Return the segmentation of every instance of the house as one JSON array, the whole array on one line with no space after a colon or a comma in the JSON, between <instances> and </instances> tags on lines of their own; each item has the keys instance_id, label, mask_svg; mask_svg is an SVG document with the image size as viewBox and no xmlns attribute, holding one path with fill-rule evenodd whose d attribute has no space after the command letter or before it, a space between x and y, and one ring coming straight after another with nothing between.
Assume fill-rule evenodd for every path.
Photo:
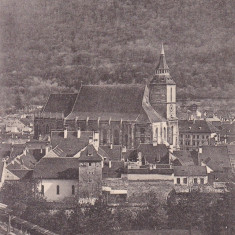
<instances>
[{"instance_id":1,"label":"house","mask_svg":"<svg viewBox=\"0 0 235 235\"><path fill-rule=\"evenodd\" d=\"M172 169L174 169L174 184L177 185L191 186L198 185L203 185L208 183L208 177L207 170L205 166L176 166Z\"/></svg>"},{"instance_id":2,"label":"house","mask_svg":"<svg viewBox=\"0 0 235 235\"><path fill-rule=\"evenodd\" d=\"M41 112L34 120L35 132L35 138L39 138L40 135L44 136L50 134L52 130L62 130L66 125L69 131L75 131L79 128L83 131L97 131L99 134L100 145L108 146L112 144L124 146L128 149L133 149L138 147L140 143L152 144L154 142L161 144L168 142L174 149L178 148L178 120L176 116L176 84L170 75L170 71L166 61L164 49L162 45L159 61L154 74L150 80L146 85L129 84L121 85L82 85L77 94L51 94Z\"/></svg>"},{"instance_id":3,"label":"house","mask_svg":"<svg viewBox=\"0 0 235 235\"><path fill-rule=\"evenodd\" d=\"M229 144L235 141L235 122L231 123L225 122L227 123L221 123L221 132L220 130L221 141L225 142L223 143L227 143Z\"/></svg>"},{"instance_id":4,"label":"house","mask_svg":"<svg viewBox=\"0 0 235 235\"><path fill-rule=\"evenodd\" d=\"M219 131L216 127L214 127L211 123L204 120L179 120L179 141L180 149L183 150L198 150L199 146L204 145L210 145L215 143L219 141L220 140Z\"/></svg>"},{"instance_id":5,"label":"house","mask_svg":"<svg viewBox=\"0 0 235 235\"><path fill-rule=\"evenodd\" d=\"M91 131L82 131L79 129L76 131L69 131L66 129L63 131L52 131L51 134L51 145L53 150L56 147L60 149L64 153L66 157L72 157L79 152L88 145L90 141L94 142L98 150L99 142L99 140L97 134Z\"/></svg>"},{"instance_id":6,"label":"house","mask_svg":"<svg viewBox=\"0 0 235 235\"><path fill-rule=\"evenodd\" d=\"M230 162L233 172L235 172L235 145L234 144L232 145L227 145L228 150L228 154L230 161Z\"/></svg>"},{"instance_id":7,"label":"house","mask_svg":"<svg viewBox=\"0 0 235 235\"><path fill-rule=\"evenodd\" d=\"M194 163L196 163L194 159L193 154L191 151L185 150L176 150L178 151L173 151L173 152L170 156L170 158L172 165L177 166L190 166L197 165Z\"/></svg>"},{"instance_id":8,"label":"house","mask_svg":"<svg viewBox=\"0 0 235 235\"><path fill-rule=\"evenodd\" d=\"M228 177L232 169L228 152L228 146L224 145L220 145L222 146L203 146L199 149L198 156L199 165L207 167L207 171L209 175L209 179L210 183L217 182L228 182Z\"/></svg>"},{"instance_id":9,"label":"house","mask_svg":"<svg viewBox=\"0 0 235 235\"><path fill-rule=\"evenodd\" d=\"M38 188L48 201L58 201L62 200L67 197L73 197L77 194L81 198L97 198L98 194L101 193L102 171L102 159L93 145L88 143L88 145L79 152L72 157L67 157L67 155L61 155L61 153L57 147L49 151L47 155L40 160L36 165L33 171L33 178L38 180Z\"/></svg>"}]
</instances>

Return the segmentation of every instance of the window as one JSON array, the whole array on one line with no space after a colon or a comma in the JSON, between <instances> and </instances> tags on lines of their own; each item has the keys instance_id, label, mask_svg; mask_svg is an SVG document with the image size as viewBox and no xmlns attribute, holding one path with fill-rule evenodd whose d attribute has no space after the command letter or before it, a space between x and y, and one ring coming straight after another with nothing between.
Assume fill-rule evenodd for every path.
<instances>
[{"instance_id":1,"label":"window","mask_svg":"<svg viewBox=\"0 0 235 235\"><path fill-rule=\"evenodd\" d=\"M114 132L114 145L119 145L119 132L120 131L116 130Z\"/></svg>"},{"instance_id":2,"label":"window","mask_svg":"<svg viewBox=\"0 0 235 235\"><path fill-rule=\"evenodd\" d=\"M194 184L197 184L197 178L194 178Z\"/></svg>"},{"instance_id":3,"label":"window","mask_svg":"<svg viewBox=\"0 0 235 235\"><path fill-rule=\"evenodd\" d=\"M195 139L195 135L193 135L193 139Z\"/></svg>"},{"instance_id":4,"label":"window","mask_svg":"<svg viewBox=\"0 0 235 235\"><path fill-rule=\"evenodd\" d=\"M193 144L195 147L196 143L193 139Z\"/></svg>"},{"instance_id":5,"label":"window","mask_svg":"<svg viewBox=\"0 0 235 235\"><path fill-rule=\"evenodd\" d=\"M75 193L75 187L76 186L72 185L72 195L76 194Z\"/></svg>"},{"instance_id":6,"label":"window","mask_svg":"<svg viewBox=\"0 0 235 235\"><path fill-rule=\"evenodd\" d=\"M141 143L145 143L145 129L144 128L140 128L140 139Z\"/></svg>"},{"instance_id":7,"label":"window","mask_svg":"<svg viewBox=\"0 0 235 235\"><path fill-rule=\"evenodd\" d=\"M158 143L158 129L157 127L155 131L156 135L156 140Z\"/></svg>"},{"instance_id":8,"label":"window","mask_svg":"<svg viewBox=\"0 0 235 235\"><path fill-rule=\"evenodd\" d=\"M91 164L93 163L89 163L89 166L93 165Z\"/></svg>"},{"instance_id":9,"label":"window","mask_svg":"<svg viewBox=\"0 0 235 235\"><path fill-rule=\"evenodd\" d=\"M163 139L166 140L166 128L164 126L164 135Z\"/></svg>"},{"instance_id":10,"label":"window","mask_svg":"<svg viewBox=\"0 0 235 235\"><path fill-rule=\"evenodd\" d=\"M125 145L127 148L128 144L128 136L129 135L125 134Z\"/></svg>"},{"instance_id":11,"label":"window","mask_svg":"<svg viewBox=\"0 0 235 235\"><path fill-rule=\"evenodd\" d=\"M199 139L199 135L197 135L198 140Z\"/></svg>"},{"instance_id":12,"label":"window","mask_svg":"<svg viewBox=\"0 0 235 235\"><path fill-rule=\"evenodd\" d=\"M187 184L187 178L183 178L183 183L186 184Z\"/></svg>"},{"instance_id":13,"label":"window","mask_svg":"<svg viewBox=\"0 0 235 235\"><path fill-rule=\"evenodd\" d=\"M107 130L104 129L102 132L103 134L103 145L107 144Z\"/></svg>"},{"instance_id":14,"label":"window","mask_svg":"<svg viewBox=\"0 0 235 235\"><path fill-rule=\"evenodd\" d=\"M44 185L41 185L41 194L44 195Z\"/></svg>"},{"instance_id":15,"label":"window","mask_svg":"<svg viewBox=\"0 0 235 235\"><path fill-rule=\"evenodd\" d=\"M180 178L177 178L177 184L180 184Z\"/></svg>"},{"instance_id":16,"label":"window","mask_svg":"<svg viewBox=\"0 0 235 235\"><path fill-rule=\"evenodd\" d=\"M173 139L174 127L172 125L171 130L171 137L170 144L173 144Z\"/></svg>"},{"instance_id":17,"label":"window","mask_svg":"<svg viewBox=\"0 0 235 235\"><path fill-rule=\"evenodd\" d=\"M200 178L200 184L204 184L204 178Z\"/></svg>"},{"instance_id":18,"label":"window","mask_svg":"<svg viewBox=\"0 0 235 235\"><path fill-rule=\"evenodd\" d=\"M206 138L204 137L206 136L202 135L202 139Z\"/></svg>"},{"instance_id":19,"label":"window","mask_svg":"<svg viewBox=\"0 0 235 235\"><path fill-rule=\"evenodd\" d=\"M58 184L57 186L57 190L56 191L58 196L60 193L60 188Z\"/></svg>"},{"instance_id":20,"label":"window","mask_svg":"<svg viewBox=\"0 0 235 235\"><path fill-rule=\"evenodd\" d=\"M172 93L173 95L172 88L171 86L171 93L170 91L171 99L170 97L171 103L173 101L173 97Z\"/></svg>"}]
</instances>

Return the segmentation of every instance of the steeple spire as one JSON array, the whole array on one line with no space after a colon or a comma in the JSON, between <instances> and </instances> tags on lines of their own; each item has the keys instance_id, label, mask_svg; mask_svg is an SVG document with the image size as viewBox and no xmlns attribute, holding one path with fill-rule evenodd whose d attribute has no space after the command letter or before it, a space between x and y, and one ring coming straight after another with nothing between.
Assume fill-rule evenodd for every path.
<instances>
[{"instance_id":1,"label":"steeple spire","mask_svg":"<svg viewBox=\"0 0 235 235\"><path fill-rule=\"evenodd\" d=\"M161 55L165 55L163 43L161 45Z\"/></svg>"},{"instance_id":2,"label":"steeple spire","mask_svg":"<svg viewBox=\"0 0 235 235\"><path fill-rule=\"evenodd\" d=\"M164 48L163 44L162 42L161 48L161 52L159 62L156 68L155 73L158 74L169 74L169 68L166 62Z\"/></svg>"}]
</instances>

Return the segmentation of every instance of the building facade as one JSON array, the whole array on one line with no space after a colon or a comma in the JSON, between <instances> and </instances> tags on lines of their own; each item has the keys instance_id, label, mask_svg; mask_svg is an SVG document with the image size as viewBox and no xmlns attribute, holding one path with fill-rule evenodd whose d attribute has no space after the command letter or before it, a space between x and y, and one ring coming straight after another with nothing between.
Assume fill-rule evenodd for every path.
<instances>
[{"instance_id":1,"label":"building facade","mask_svg":"<svg viewBox=\"0 0 235 235\"><path fill-rule=\"evenodd\" d=\"M35 117L35 139L49 135L52 130L60 130L66 127L70 130L95 131L99 133L100 145L121 145L129 149L136 148L140 143L153 144L170 144L174 149L178 149L178 120L176 116L176 85L169 73L169 68L166 63L164 50L162 45L162 49L159 62L153 77L148 85L82 85L78 94L51 94L41 113Z\"/></svg>"}]
</instances>

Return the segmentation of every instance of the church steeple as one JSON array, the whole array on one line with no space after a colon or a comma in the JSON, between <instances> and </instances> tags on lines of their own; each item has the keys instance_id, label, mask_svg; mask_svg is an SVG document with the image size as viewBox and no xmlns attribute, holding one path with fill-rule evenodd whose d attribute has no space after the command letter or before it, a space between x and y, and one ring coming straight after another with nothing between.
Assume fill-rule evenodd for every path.
<instances>
[{"instance_id":1,"label":"church steeple","mask_svg":"<svg viewBox=\"0 0 235 235\"><path fill-rule=\"evenodd\" d=\"M162 45L160 57L159 62L155 70L155 74L169 74L169 68L166 62L165 54L164 49L163 42Z\"/></svg>"}]
</instances>

